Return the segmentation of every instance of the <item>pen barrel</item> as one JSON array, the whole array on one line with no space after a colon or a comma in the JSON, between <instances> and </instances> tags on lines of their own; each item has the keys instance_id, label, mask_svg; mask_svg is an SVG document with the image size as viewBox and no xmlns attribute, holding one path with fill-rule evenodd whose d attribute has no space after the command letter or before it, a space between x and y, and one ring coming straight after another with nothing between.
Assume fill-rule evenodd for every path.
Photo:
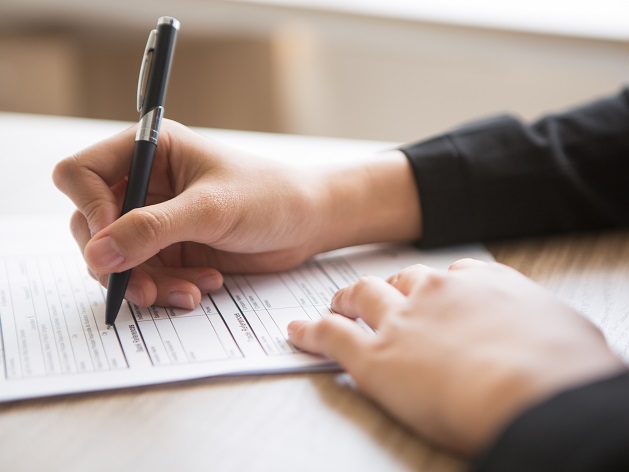
<instances>
[{"instance_id":1,"label":"pen barrel","mask_svg":"<svg viewBox=\"0 0 629 472\"><path fill-rule=\"evenodd\" d=\"M157 145L148 141L140 140L135 142L134 153L129 174L127 187L121 213L122 216L135 208L141 207L145 205L153 162Z\"/></svg>"},{"instance_id":2,"label":"pen barrel","mask_svg":"<svg viewBox=\"0 0 629 472\"><path fill-rule=\"evenodd\" d=\"M120 273L113 273L109 275L107 288L105 321L107 325L114 325L116 319L121 306L132 271L130 269Z\"/></svg>"},{"instance_id":3,"label":"pen barrel","mask_svg":"<svg viewBox=\"0 0 629 472\"><path fill-rule=\"evenodd\" d=\"M157 27L157 40L151 61L150 69L146 89L145 97L143 101L141 115L158 106L163 106L169 77L178 28L178 22L160 22Z\"/></svg>"}]
</instances>

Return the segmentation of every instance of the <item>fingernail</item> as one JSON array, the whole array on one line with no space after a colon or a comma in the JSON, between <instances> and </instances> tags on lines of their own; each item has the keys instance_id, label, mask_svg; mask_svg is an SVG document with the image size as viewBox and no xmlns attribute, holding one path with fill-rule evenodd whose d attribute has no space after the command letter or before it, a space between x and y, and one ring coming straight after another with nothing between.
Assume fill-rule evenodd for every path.
<instances>
[{"instance_id":1,"label":"fingernail","mask_svg":"<svg viewBox=\"0 0 629 472\"><path fill-rule=\"evenodd\" d=\"M205 292L210 292L215 290L221 287L223 283L223 278L221 274L217 273L215 274L211 274L200 277L197 281L196 284L200 291Z\"/></svg>"},{"instance_id":2,"label":"fingernail","mask_svg":"<svg viewBox=\"0 0 629 472\"><path fill-rule=\"evenodd\" d=\"M89 258L92 265L96 268L103 271L107 271L117 266L123 262L124 258L114 241L110 236L107 236L89 244L88 247Z\"/></svg>"},{"instance_id":3,"label":"fingernail","mask_svg":"<svg viewBox=\"0 0 629 472\"><path fill-rule=\"evenodd\" d=\"M339 290L333 294L330 302L330 306L332 309L334 305L341 291L342 290Z\"/></svg>"},{"instance_id":4,"label":"fingernail","mask_svg":"<svg viewBox=\"0 0 629 472\"><path fill-rule=\"evenodd\" d=\"M298 329L308 321L300 320L296 320L291 322L287 325L287 333L288 337L291 337L297 329Z\"/></svg>"},{"instance_id":5,"label":"fingernail","mask_svg":"<svg viewBox=\"0 0 629 472\"><path fill-rule=\"evenodd\" d=\"M134 303L140 306L144 306L143 302L144 298L143 292L141 288L138 284L133 283L129 283L126 291L125 298Z\"/></svg>"},{"instance_id":6,"label":"fingernail","mask_svg":"<svg viewBox=\"0 0 629 472\"><path fill-rule=\"evenodd\" d=\"M186 292L179 291L175 291L170 293L168 297L168 303L174 307L177 307L190 310L194 309L196 305L195 304L192 295Z\"/></svg>"}]
</instances>

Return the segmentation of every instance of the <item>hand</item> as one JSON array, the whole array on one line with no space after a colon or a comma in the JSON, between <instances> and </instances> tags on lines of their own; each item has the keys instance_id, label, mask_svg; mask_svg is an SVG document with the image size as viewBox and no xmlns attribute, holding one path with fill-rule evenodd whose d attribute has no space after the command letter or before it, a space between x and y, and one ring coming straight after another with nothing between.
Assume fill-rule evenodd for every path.
<instances>
[{"instance_id":1,"label":"hand","mask_svg":"<svg viewBox=\"0 0 629 472\"><path fill-rule=\"evenodd\" d=\"M410 171L404 157L382 156L373 162L345 168L300 170L254 157L203 137L174 122L165 120L162 125L147 198L147 206L119 217L133 150L135 128L130 129L60 162L55 169L53 179L58 188L68 195L78 208L71 221L72 232L82 250L91 274L105 286L108 273L134 268L126 295L127 299L141 306L154 304L191 309L199 303L202 291L212 291L222 284L221 272L266 272L294 267L315 253L346 245L382 240L408 240L418 237L418 204ZM400 209L392 211L385 206L395 204Z\"/></svg>"},{"instance_id":2,"label":"hand","mask_svg":"<svg viewBox=\"0 0 629 472\"><path fill-rule=\"evenodd\" d=\"M335 359L352 375L359 389L412 429L436 443L463 454L479 453L514 416L527 407L559 391L612 373L623 368L622 363L612 354L599 330L585 318L519 273L502 265L462 259L445 273L420 265L407 268L387 281L369 276L338 292L331 303L336 314L317 322L295 321L288 326L290 339L297 347ZM367 332L351 319L360 317L377 331L376 335Z\"/></svg>"}]
</instances>

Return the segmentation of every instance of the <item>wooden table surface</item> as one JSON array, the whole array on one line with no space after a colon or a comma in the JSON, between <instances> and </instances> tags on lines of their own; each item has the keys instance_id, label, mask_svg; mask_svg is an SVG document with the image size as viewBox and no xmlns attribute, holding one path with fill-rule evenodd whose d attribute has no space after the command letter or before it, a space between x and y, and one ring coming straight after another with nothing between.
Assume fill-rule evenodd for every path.
<instances>
[{"instance_id":1,"label":"wooden table surface","mask_svg":"<svg viewBox=\"0 0 629 472\"><path fill-rule=\"evenodd\" d=\"M458 471L464 469L465 462L435 449L403 428L376 406L346 385L338 373L319 373L221 378L158 386L17 402L0 406L0 471L84 471L117 470L310 471L360 470L379 471ZM629 282L629 232L615 231L598 234L560 236L490 244L489 248L498 261L511 265L550 288L567 276L590 280L590 290L604 291L609 289L596 281L602 272Z\"/></svg>"}]
</instances>

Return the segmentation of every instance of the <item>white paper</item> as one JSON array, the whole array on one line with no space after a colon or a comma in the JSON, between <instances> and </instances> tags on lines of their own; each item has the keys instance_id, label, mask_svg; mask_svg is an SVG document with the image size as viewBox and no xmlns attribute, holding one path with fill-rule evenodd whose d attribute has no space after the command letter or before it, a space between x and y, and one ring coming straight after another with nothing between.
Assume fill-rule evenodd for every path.
<instances>
[{"instance_id":1,"label":"white paper","mask_svg":"<svg viewBox=\"0 0 629 472\"><path fill-rule=\"evenodd\" d=\"M336 368L330 361L298 351L287 341L286 326L294 319L319 319L330 314L329 306L331 297L337 290L368 274L386 277L411 264L420 263L445 270L452 261L464 257L492 260L489 254L483 247L475 246L430 252L421 252L410 246L376 246L352 248L323 255L294 270L268 275L226 275L224 289L203 297L199 306L193 311L156 307L142 308L124 304L115 323L115 329L107 330L104 323L105 294L100 285L89 277L79 253L69 245L67 230L45 220L4 221L0 235L2 250L0 257L0 401L143 385L230 374L285 372ZM38 239L49 244L32 244Z\"/></svg>"},{"instance_id":2,"label":"white paper","mask_svg":"<svg viewBox=\"0 0 629 472\"><path fill-rule=\"evenodd\" d=\"M577 273L562 274L547 282L547 287L551 290L562 300L590 319L603 333L611 349L625 361L629 364L629 267L604 267L597 271L590 269L585 275Z\"/></svg>"}]
</instances>

